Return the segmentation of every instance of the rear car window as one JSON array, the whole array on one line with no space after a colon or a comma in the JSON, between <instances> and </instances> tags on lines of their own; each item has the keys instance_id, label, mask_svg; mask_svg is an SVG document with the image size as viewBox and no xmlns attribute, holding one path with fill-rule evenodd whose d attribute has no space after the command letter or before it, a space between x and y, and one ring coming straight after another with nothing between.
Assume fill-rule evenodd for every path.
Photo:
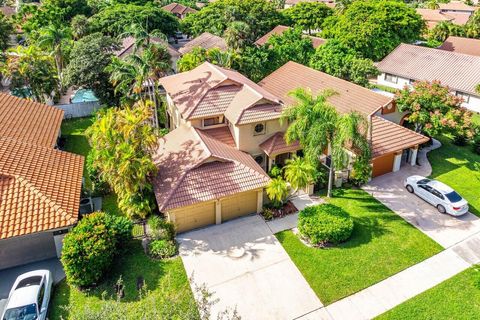
<instances>
[{"instance_id":1,"label":"rear car window","mask_svg":"<svg viewBox=\"0 0 480 320\"><path fill-rule=\"evenodd\" d=\"M462 200L462 198L459 194L454 191L451 192L446 194L446 196L450 201L451 202L453 203L458 202Z\"/></svg>"},{"instance_id":2,"label":"rear car window","mask_svg":"<svg viewBox=\"0 0 480 320\"><path fill-rule=\"evenodd\" d=\"M42 278L41 276L33 276L24 279L20 281L16 288L17 289L34 285L40 285Z\"/></svg>"}]
</instances>

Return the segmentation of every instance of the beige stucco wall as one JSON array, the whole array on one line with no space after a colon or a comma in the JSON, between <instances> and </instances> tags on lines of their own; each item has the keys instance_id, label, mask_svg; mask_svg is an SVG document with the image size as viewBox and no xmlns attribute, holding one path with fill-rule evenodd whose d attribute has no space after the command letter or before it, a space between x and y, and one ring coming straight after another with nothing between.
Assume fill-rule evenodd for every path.
<instances>
[{"instance_id":1,"label":"beige stucco wall","mask_svg":"<svg viewBox=\"0 0 480 320\"><path fill-rule=\"evenodd\" d=\"M253 155L263 154L263 152L258 146L274 134L279 131L284 132L287 128L287 123L281 124L278 119L264 122L260 122L237 126L235 129L235 137L238 142L238 148L243 151L247 152ZM259 123L265 123L266 127L265 134L258 135L254 135L254 127Z\"/></svg>"}]
</instances>

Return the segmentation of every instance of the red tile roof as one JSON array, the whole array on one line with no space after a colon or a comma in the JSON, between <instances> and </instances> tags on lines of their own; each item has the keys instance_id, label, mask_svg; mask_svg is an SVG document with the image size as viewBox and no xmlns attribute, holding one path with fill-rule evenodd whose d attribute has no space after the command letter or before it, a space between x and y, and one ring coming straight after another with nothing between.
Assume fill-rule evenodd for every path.
<instances>
[{"instance_id":1,"label":"red tile roof","mask_svg":"<svg viewBox=\"0 0 480 320\"><path fill-rule=\"evenodd\" d=\"M236 149L216 139L208 134L208 130L203 131L186 125L182 125L160 139L158 150L153 158L159 170L158 176L154 178L154 188L159 210L164 211L205 201L216 199L241 192L264 187L269 182L269 177L250 155Z\"/></svg>"},{"instance_id":2,"label":"red tile roof","mask_svg":"<svg viewBox=\"0 0 480 320\"><path fill-rule=\"evenodd\" d=\"M170 3L170 4L163 6L162 9L163 9L174 14L178 14L183 15L189 13L194 13L198 11L194 9L177 3Z\"/></svg>"},{"instance_id":3,"label":"red tile roof","mask_svg":"<svg viewBox=\"0 0 480 320\"><path fill-rule=\"evenodd\" d=\"M302 149L299 142L297 141L287 144L284 138L284 132L277 132L258 146L269 156L286 153L289 152L293 152Z\"/></svg>"},{"instance_id":4,"label":"red tile roof","mask_svg":"<svg viewBox=\"0 0 480 320\"><path fill-rule=\"evenodd\" d=\"M204 32L184 45L184 46L178 49L181 54L185 54L191 52L194 48L199 47L208 50L208 49L217 48L223 51L227 50L228 48L226 41L222 38L216 35L212 34L208 32Z\"/></svg>"},{"instance_id":5,"label":"red tile roof","mask_svg":"<svg viewBox=\"0 0 480 320\"><path fill-rule=\"evenodd\" d=\"M292 28L285 26L279 25L272 29L271 31L264 35L255 42L255 44L260 45L258 46L263 45L274 35L280 35L284 33L287 29L288 30ZM311 36L306 36L312 40L313 47L316 48L325 43L326 41L325 39L317 37Z\"/></svg>"},{"instance_id":6,"label":"red tile roof","mask_svg":"<svg viewBox=\"0 0 480 320\"><path fill-rule=\"evenodd\" d=\"M203 118L208 116L223 115L234 98L241 89L241 87L234 85L226 85L209 90L198 104L190 116L190 119Z\"/></svg>"},{"instance_id":7,"label":"red tile roof","mask_svg":"<svg viewBox=\"0 0 480 320\"><path fill-rule=\"evenodd\" d=\"M447 3L439 3L439 9L443 11L462 11L474 13L477 9L476 7L473 7L466 4L462 1L450 1Z\"/></svg>"},{"instance_id":8,"label":"red tile roof","mask_svg":"<svg viewBox=\"0 0 480 320\"><path fill-rule=\"evenodd\" d=\"M454 52L461 53L469 55L478 56L480 57L480 39L463 38L461 37L449 36L445 41L445 42L438 48L442 50Z\"/></svg>"},{"instance_id":9,"label":"red tile roof","mask_svg":"<svg viewBox=\"0 0 480 320\"><path fill-rule=\"evenodd\" d=\"M134 49L135 39L134 37L127 37L122 39L122 43L121 48L117 51L115 53L116 57L123 58L127 56L132 53L133 53ZM169 44L165 41L161 39L156 37L152 37L151 39L151 43L158 44L165 44L167 48L167 50L171 57L180 57L181 55L173 46Z\"/></svg>"},{"instance_id":10,"label":"red tile roof","mask_svg":"<svg viewBox=\"0 0 480 320\"><path fill-rule=\"evenodd\" d=\"M217 140L232 147L236 147L236 145L234 139L230 130L228 126L223 126L216 128L204 129L205 134L206 133Z\"/></svg>"}]
</instances>

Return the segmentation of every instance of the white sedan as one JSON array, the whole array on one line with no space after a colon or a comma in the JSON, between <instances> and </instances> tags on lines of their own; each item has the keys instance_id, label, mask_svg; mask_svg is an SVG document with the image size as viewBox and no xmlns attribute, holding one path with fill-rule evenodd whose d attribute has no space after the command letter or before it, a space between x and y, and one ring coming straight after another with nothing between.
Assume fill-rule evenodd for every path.
<instances>
[{"instance_id":1,"label":"white sedan","mask_svg":"<svg viewBox=\"0 0 480 320\"><path fill-rule=\"evenodd\" d=\"M10 292L1 320L45 320L47 315L47 310L50 298L52 283L52 273L48 270L36 270L20 275L16 280Z\"/></svg>"},{"instance_id":2,"label":"white sedan","mask_svg":"<svg viewBox=\"0 0 480 320\"><path fill-rule=\"evenodd\" d=\"M436 180L429 179L422 176L415 175L409 177L404 181L404 185L409 193L414 193L422 199L436 207L441 214L446 213L455 216L460 216L468 212L469 209L468 202L459 195L455 190L443 183Z\"/></svg>"}]
</instances>

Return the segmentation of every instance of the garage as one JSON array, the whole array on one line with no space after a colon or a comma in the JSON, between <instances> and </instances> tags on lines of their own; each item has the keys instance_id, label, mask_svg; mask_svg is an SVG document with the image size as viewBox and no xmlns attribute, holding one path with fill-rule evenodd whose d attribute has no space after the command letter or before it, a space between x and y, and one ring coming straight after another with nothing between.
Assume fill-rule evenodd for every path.
<instances>
[{"instance_id":1,"label":"garage","mask_svg":"<svg viewBox=\"0 0 480 320\"><path fill-rule=\"evenodd\" d=\"M392 172L393 168L394 161L395 155L394 153L391 153L377 157L372 160L372 176L375 177L391 172Z\"/></svg>"},{"instance_id":2,"label":"garage","mask_svg":"<svg viewBox=\"0 0 480 320\"><path fill-rule=\"evenodd\" d=\"M222 222L229 220L252 213L256 213L257 209L257 191L249 191L251 192L246 192L221 200L222 211Z\"/></svg>"},{"instance_id":3,"label":"garage","mask_svg":"<svg viewBox=\"0 0 480 320\"><path fill-rule=\"evenodd\" d=\"M177 232L182 232L197 228L203 227L211 224L215 224L215 204L214 200L209 202L200 203L190 206L184 207L174 210L169 213L171 220L174 220L177 227ZM172 214L174 215L174 219L172 219Z\"/></svg>"}]
</instances>

